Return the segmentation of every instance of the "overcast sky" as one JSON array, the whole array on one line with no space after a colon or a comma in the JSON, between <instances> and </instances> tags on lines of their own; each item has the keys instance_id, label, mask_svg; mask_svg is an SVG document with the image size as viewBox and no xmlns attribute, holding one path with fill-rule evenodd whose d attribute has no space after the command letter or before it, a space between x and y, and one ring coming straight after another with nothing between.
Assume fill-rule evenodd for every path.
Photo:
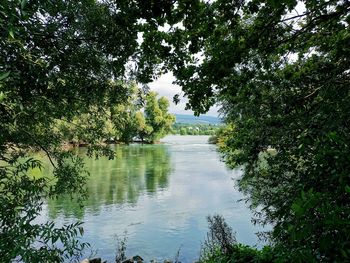
<instances>
[{"instance_id":1,"label":"overcast sky","mask_svg":"<svg viewBox=\"0 0 350 263\"><path fill-rule=\"evenodd\" d=\"M171 72L163 75L155 81L149 84L149 86L152 90L157 92L160 96L164 96L168 98L170 105L169 112L171 113L180 114L193 115L193 111L187 110L185 110L185 105L188 100L186 98L182 97L183 93L181 92L181 88L177 85L172 84L172 82L176 80L175 79ZM206 115L214 116L218 116L217 107L212 107ZM178 93L179 93L181 98L181 101L176 106L173 102L173 96Z\"/></svg>"}]
</instances>

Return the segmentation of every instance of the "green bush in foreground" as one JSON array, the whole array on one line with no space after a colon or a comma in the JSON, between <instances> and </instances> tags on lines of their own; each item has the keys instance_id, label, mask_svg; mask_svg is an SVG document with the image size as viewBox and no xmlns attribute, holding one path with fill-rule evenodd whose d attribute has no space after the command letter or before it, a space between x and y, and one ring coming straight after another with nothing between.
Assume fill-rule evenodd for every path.
<instances>
[{"instance_id":1,"label":"green bush in foreground","mask_svg":"<svg viewBox=\"0 0 350 263\"><path fill-rule=\"evenodd\" d=\"M237 242L231 227L227 224L222 216L217 215L207 217L209 230L207 234L207 238L204 242L201 248L201 252L199 262L206 263L246 263L254 263L283 262L283 260L277 258L277 254L271 247L267 246L260 250Z\"/></svg>"},{"instance_id":2,"label":"green bush in foreground","mask_svg":"<svg viewBox=\"0 0 350 263\"><path fill-rule=\"evenodd\" d=\"M267 246L260 250L252 247L238 243L236 244L232 244L232 250L230 254L226 254L222 253L219 249L214 252L216 253L209 255L206 259L199 261L205 263L244 263L262 263L277 262L273 259L276 259L273 254L271 248Z\"/></svg>"},{"instance_id":3,"label":"green bush in foreground","mask_svg":"<svg viewBox=\"0 0 350 263\"><path fill-rule=\"evenodd\" d=\"M197 2L192 5L191 15L184 25L183 32L187 34L183 44L178 46L178 62L173 72L177 83L189 99L189 107L197 114L207 112L210 106L218 102L225 123L233 125L234 129L227 133L220 147L223 159L228 166L241 168L243 173L239 186L254 212L254 223L273 225L268 238L290 262L350 262L350 125L349 88L350 48L349 41L350 1L319 1L315 0L295 1L286 0L276 1L235 1L219 0ZM193 56L186 61L182 47L187 47ZM193 61L198 53L204 58L198 64ZM171 62L177 58L174 54Z\"/></svg>"}]
</instances>

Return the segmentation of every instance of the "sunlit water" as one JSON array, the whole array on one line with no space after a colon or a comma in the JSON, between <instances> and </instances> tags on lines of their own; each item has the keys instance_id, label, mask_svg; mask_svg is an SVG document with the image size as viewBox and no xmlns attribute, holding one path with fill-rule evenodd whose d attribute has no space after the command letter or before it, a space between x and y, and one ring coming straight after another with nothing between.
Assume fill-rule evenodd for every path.
<instances>
[{"instance_id":1,"label":"sunlit water","mask_svg":"<svg viewBox=\"0 0 350 263\"><path fill-rule=\"evenodd\" d=\"M235 187L234 179L240 178L240 170L228 170L220 160L214 145L208 145L208 136L168 136L162 140L163 144L119 146L114 147L118 158L111 160L101 158L97 160L85 158L85 163L91 174L87 184L89 194L83 210L68 198L63 198L56 200L49 200L44 208L43 219L52 219L59 224L68 223L80 220L84 222L84 233L83 241L89 242L100 257L112 263L116 252L116 235L121 236L127 231L127 256L139 255L148 261L152 259L174 259L177 252L180 248L180 255L179 259L183 262L192 262L198 259L201 242L205 239L207 230L207 223L206 219L207 215L222 214L236 233L238 241L251 245L261 245L255 234L259 229L251 224L251 213L244 202L238 202L243 196Z\"/></svg>"}]
</instances>

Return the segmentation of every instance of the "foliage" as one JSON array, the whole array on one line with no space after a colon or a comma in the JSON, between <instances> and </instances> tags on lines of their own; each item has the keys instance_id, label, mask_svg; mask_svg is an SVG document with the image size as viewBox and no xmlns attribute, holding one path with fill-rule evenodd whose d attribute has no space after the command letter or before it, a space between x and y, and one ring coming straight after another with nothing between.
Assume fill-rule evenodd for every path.
<instances>
[{"instance_id":1,"label":"foliage","mask_svg":"<svg viewBox=\"0 0 350 263\"><path fill-rule=\"evenodd\" d=\"M218 250L216 250L213 254L209 254L204 258L198 261L204 263L267 263L274 262L276 259L270 247L266 246L261 250L254 248L239 243L233 244L231 250L233 251L229 254L225 254Z\"/></svg>"},{"instance_id":2,"label":"foliage","mask_svg":"<svg viewBox=\"0 0 350 263\"><path fill-rule=\"evenodd\" d=\"M225 125L221 125L219 129L215 130L215 134L209 138L209 142L215 144L217 144L221 152L225 152L227 141L232 135L234 131L234 125L232 124L229 124Z\"/></svg>"},{"instance_id":3,"label":"foliage","mask_svg":"<svg viewBox=\"0 0 350 263\"><path fill-rule=\"evenodd\" d=\"M125 261L126 259L126 253L127 237L127 233L125 232L123 237L121 238L117 236L116 238L117 240L116 254L115 258L115 262L117 263L121 263Z\"/></svg>"},{"instance_id":4,"label":"foliage","mask_svg":"<svg viewBox=\"0 0 350 263\"><path fill-rule=\"evenodd\" d=\"M201 253L200 257L199 262L206 263L225 263L229 262L236 263L268 263L273 262L276 258L274 254L277 253L270 248L271 247L266 246L261 250L237 243L231 228L228 225L223 217L219 215L214 215L213 217L209 216L208 218L209 231L207 234L207 238L201 248Z\"/></svg>"},{"instance_id":5,"label":"foliage","mask_svg":"<svg viewBox=\"0 0 350 263\"><path fill-rule=\"evenodd\" d=\"M67 166L62 164L59 167L61 175L57 178L65 183L57 184L44 191L42 190L52 185L47 178L30 178L27 174L28 170L41 167L41 163L33 158L21 158L12 163L5 169L2 167L0 174L1 187L0 192L1 210L0 208L1 228L0 256L3 262L9 262L13 259L20 260L26 262L43 262L43 258L48 262L58 262L73 257L78 257L81 251L88 246L88 244L79 242L75 237L83 233L83 229L80 222L62 226L58 229L53 222L48 222L40 224L35 223L35 219L40 213L43 202L42 198L54 195L58 192L62 192L71 186L79 192L80 188L76 189L76 185L79 185L84 178L77 174L74 178L79 184L74 185L72 180L64 180L65 177L72 176ZM75 166L73 171L77 171L81 167ZM63 245L57 245L57 241Z\"/></svg>"},{"instance_id":6,"label":"foliage","mask_svg":"<svg viewBox=\"0 0 350 263\"><path fill-rule=\"evenodd\" d=\"M90 144L88 155L114 155L100 143L106 133L102 123L104 110L128 100L129 94L124 85L128 71L126 65L134 56L140 58L145 55L143 62L152 68L151 57L147 57L147 52L141 52L136 35L163 18L167 3L162 4L161 9L148 1L143 1L146 5L136 1L63 1L2 1L0 5L0 191L1 195L0 214L0 257L3 262L9 262L13 260L28 262L57 262L67 258L76 256L85 245L78 243L76 237L82 233L77 224L57 228L50 222L39 222L35 220L42 208L42 200L67 192L77 194L81 199L84 195L84 171L82 161L71 152L62 149L61 142L65 135L76 141L82 140ZM53 178L32 178L29 173L32 168L40 167L40 163L33 159L28 159L27 153L31 150L44 150L53 167ZM67 122L84 128L77 128L78 137L62 133L56 126L65 126Z\"/></svg>"},{"instance_id":7,"label":"foliage","mask_svg":"<svg viewBox=\"0 0 350 263\"><path fill-rule=\"evenodd\" d=\"M110 106L110 119L112 126L112 132L111 137L113 137L117 140L121 142L128 143L132 142L136 134L138 127L138 121L137 112L142 108L141 101L141 90L138 89L135 83L129 83L129 85L125 85L125 89L129 91L129 98L122 103L116 105Z\"/></svg>"},{"instance_id":8,"label":"foliage","mask_svg":"<svg viewBox=\"0 0 350 263\"><path fill-rule=\"evenodd\" d=\"M174 134L187 135L214 135L217 130L218 130L220 126L219 125L205 124L193 124L179 123L175 123L172 127L172 133Z\"/></svg>"},{"instance_id":9,"label":"foliage","mask_svg":"<svg viewBox=\"0 0 350 263\"><path fill-rule=\"evenodd\" d=\"M172 131L171 127L175 119L174 116L168 113L169 101L164 97L157 99L157 93L153 92L149 92L145 93L142 89L139 89L135 83L131 82L122 84L128 95L128 99L106 108L99 109L93 108L87 113L74 116L71 121L66 120L60 120L56 121L54 126L62 141L77 145L85 145L92 142L102 144L105 142L119 142L128 144L138 139L144 142L153 143L166 135Z\"/></svg>"},{"instance_id":10,"label":"foliage","mask_svg":"<svg viewBox=\"0 0 350 263\"><path fill-rule=\"evenodd\" d=\"M115 132L113 128L113 124L108 116L105 112L98 111L92 108L89 113L80 114L72 117L70 121L63 118L54 122L53 126L56 133L62 143L69 143L75 145L84 145L88 143L93 144L101 144L108 138L114 136Z\"/></svg>"},{"instance_id":11,"label":"foliage","mask_svg":"<svg viewBox=\"0 0 350 263\"><path fill-rule=\"evenodd\" d=\"M189 105L198 114L206 111L214 102L219 102L228 124L233 125L234 129L225 135L221 149L227 164L231 166L242 166L245 172L239 184L252 204L252 208L261 207L256 213L255 222L274 226L269 238L280 252L281 260L296 262L344 262L350 260L349 219L350 212L349 177L350 136L349 79L349 36L350 8L349 1L236 1L218 0L214 1L195 1L178 6L179 13L184 14L183 27L172 27L168 33L169 43L175 50L168 62L179 84L189 99ZM179 34L182 38L175 40Z\"/></svg>"},{"instance_id":12,"label":"foliage","mask_svg":"<svg viewBox=\"0 0 350 263\"><path fill-rule=\"evenodd\" d=\"M81 189L81 162L60 148L62 136L55 126L58 121L72 121L77 116L83 116L87 119L128 100L129 94L125 89L126 65L131 59L129 75L144 83L152 81L160 72L172 70L189 101L188 105L198 114L205 112L215 103L220 103L227 122L235 128L225 135L221 147L226 162L231 166L243 165L245 171L239 185L255 208L259 206L262 210L256 213L256 223L273 224L274 228L269 237L284 260L315 262L345 262L350 258L349 223L350 208L349 145L349 79L350 36L348 28L350 20L349 1L286 0L278 1L265 0L239 1L222 0L210 1L150 1L125 0L119 1L60 1L3 1L0 5L0 151L1 215L0 252L6 262L16 258L26 261L33 255L37 260L42 250L54 257L75 254L70 251L58 251L34 242L49 226L28 224L41 210L41 198L58 194L44 179L30 178L27 174L30 168L39 166L35 161L25 162L21 159L29 149L45 150L55 169L54 175L58 184L63 183L62 190ZM170 130L173 119L165 110L168 106L167 102L151 93L146 96L145 116L135 113L139 137L153 143ZM104 132L97 117L89 136L83 139L91 141L90 153L113 155L99 144ZM22 232L29 226L40 230ZM138 32L143 41L137 42Z\"/></svg>"},{"instance_id":13,"label":"foliage","mask_svg":"<svg viewBox=\"0 0 350 263\"><path fill-rule=\"evenodd\" d=\"M232 250L232 246L236 241L231 227L229 227L225 220L222 216L218 215L208 216L207 219L209 227L209 231L207 234L207 238L204 243L202 247L202 258L209 254L210 255L215 253L218 251L223 254L231 254Z\"/></svg>"},{"instance_id":14,"label":"foliage","mask_svg":"<svg viewBox=\"0 0 350 263\"><path fill-rule=\"evenodd\" d=\"M145 139L152 143L157 141L163 137L171 131L171 127L175 120L175 117L167 112L169 107L169 101L164 97L157 99L157 93L153 92L149 92L146 96L145 101L145 109L144 107L145 121L146 125L145 129L139 132L139 136L142 141Z\"/></svg>"}]
</instances>

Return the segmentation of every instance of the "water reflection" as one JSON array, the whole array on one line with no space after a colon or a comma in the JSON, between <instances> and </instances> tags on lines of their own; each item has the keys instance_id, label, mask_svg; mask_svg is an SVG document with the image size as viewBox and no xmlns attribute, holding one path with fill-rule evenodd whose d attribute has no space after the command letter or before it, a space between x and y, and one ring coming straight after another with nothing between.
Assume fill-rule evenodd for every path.
<instances>
[{"instance_id":1,"label":"water reflection","mask_svg":"<svg viewBox=\"0 0 350 263\"><path fill-rule=\"evenodd\" d=\"M151 195L168 187L169 181L168 177L171 171L170 155L166 146L162 145L158 145L154 147L150 145L133 145L129 146L115 146L116 157L113 161L106 158L101 158L97 160L90 158L85 158L86 168L91 174L87 183L87 189L88 193L87 198L82 209L73 199L73 201L67 196L63 196L53 200L48 200L49 216L54 220L58 215L62 214L66 217L72 217L82 219L86 210L98 214L102 206L117 205L135 205L139 197L144 194Z\"/></svg>"},{"instance_id":2,"label":"water reflection","mask_svg":"<svg viewBox=\"0 0 350 263\"><path fill-rule=\"evenodd\" d=\"M127 255L140 255L148 262L153 259L163 262L165 258L171 258L181 246L180 262L193 262L197 260L201 242L206 237L207 229L206 215L222 214L236 233L237 240L253 246L257 244L257 237L253 234L261 229L251 224L251 214L245 202L236 202L244 197L234 187L234 182L231 178L239 178L241 173L239 170L232 171L227 169L224 163L220 162L215 146L207 144L208 137L198 136L169 136L163 139L164 144L152 145L133 145L115 148L118 158L112 161L102 158L98 160L92 159L85 159L87 167L91 173L91 177L87 184L89 193L84 209L80 209L75 202L71 202L68 197L48 201L48 206L44 207L41 218L44 222L50 217L59 225L74 222L78 219L84 222L84 235L82 241L90 243L93 249L108 262L113 262L115 255L115 235L122 235L125 230L128 234ZM83 257L89 257L88 253Z\"/></svg>"}]
</instances>

